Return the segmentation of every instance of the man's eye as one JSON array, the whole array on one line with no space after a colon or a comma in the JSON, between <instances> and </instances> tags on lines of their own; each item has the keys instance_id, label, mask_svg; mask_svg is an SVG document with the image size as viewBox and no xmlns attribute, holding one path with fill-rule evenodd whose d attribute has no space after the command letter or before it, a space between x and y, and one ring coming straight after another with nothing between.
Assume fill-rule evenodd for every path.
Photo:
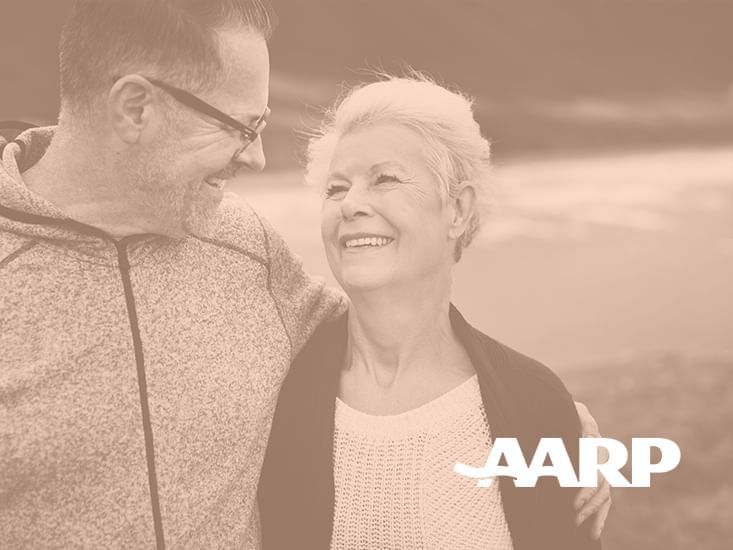
<instances>
[{"instance_id":1,"label":"man's eye","mask_svg":"<svg viewBox=\"0 0 733 550\"><path fill-rule=\"evenodd\" d=\"M328 186L325 192L326 197L330 198L336 196L341 195L347 192L348 190L347 186L338 184L334 184Z\"/></svg>"}]
</instances>

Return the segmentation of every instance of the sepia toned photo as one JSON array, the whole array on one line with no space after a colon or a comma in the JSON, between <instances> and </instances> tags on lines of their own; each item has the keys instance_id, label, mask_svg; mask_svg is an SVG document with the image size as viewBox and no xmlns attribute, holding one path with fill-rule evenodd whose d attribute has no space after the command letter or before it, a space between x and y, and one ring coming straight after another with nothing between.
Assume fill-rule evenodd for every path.
<instances>
[{"instance_id":1,"label":"sepia toned photo","mask_svg":"<svg viewBox=\"0 0 733 550\"><path fill-rule=\"evenodd\" d=\"M531 1L421 0L30 0L3 3L1 12L0 171L0 549L103 548L278 549L723 550L733 538L733 435L733 135L732 2L725 0Z\"/></svg>"}]
</instances>

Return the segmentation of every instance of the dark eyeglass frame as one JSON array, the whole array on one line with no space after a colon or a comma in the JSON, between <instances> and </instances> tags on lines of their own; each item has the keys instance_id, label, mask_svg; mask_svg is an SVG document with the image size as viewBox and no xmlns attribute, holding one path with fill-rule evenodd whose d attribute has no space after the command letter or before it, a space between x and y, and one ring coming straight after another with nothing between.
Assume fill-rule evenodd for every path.
<instances>
[{"instance_id":1,"label":"dark eyeglass frame","mask_svg":"<svg viewBox=\"0 0 733 550\"><path fill-rule=\"evenodd\" d=\"M210 117L239 132L242 147L237 154L241 153L244 149L254 142L264 129L271 111L268 105L265 109L261 116L257 119L253 128L246 125L221 111L187 91L177 88L159 80L139 75L153 85L161 89L170 95L179 102L193 110ZM116 77L114 81L118 81L120 77Z\"/></svg>"}]
</instances>

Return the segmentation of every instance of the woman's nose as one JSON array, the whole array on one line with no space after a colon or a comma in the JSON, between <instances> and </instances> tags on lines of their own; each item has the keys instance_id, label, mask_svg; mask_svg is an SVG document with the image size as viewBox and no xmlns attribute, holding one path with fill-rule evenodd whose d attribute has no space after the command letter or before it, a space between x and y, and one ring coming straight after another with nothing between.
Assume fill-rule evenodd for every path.
<instances>
[{"instance_id":1,"label":"woman's nose","mask_svg":"<svg viewBox=\"0 0 733 550\"><path fill-rule=\"evenodd\" d=\"M371 204L368 190L363 185L353 184L347 192L341 202L341 208L343 219L350 219L359 216L368 216L373 214L373 210Z\"/></svg>"}]
</instances>

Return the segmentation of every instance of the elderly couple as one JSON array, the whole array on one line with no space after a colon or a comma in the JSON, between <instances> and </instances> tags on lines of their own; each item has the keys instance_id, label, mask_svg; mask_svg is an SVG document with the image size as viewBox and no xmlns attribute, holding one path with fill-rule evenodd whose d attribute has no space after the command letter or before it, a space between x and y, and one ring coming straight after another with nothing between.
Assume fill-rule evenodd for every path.
<instances>
[{"instance_id":1,"label":"elderly couple","mask_svg":"<svg viewBox=\"0 0 733 550\"><path fill-rule=\"evenodd\" d=\"M595 433L594 421L550 370L474 329L451 303L451 272L480 226L478 203L489 179L489 149L465 97L418 76L385 79L353 89L332 111L309 146L308 179L323 190L322 237L330 267L349 299L311 279L272 228L246 205L224 195L225 182L243 168L261 170L265 163L260 135L267 122L270 10L256 0L78 0L60 42L61 110L58 127L31 129L3 142L0 182L0 317L3 329L0 362L0 539L2 548L138 548L549 549L596 548L610 502L608 487L565 490L546 477L535 489L517 489L507 477L487 489L452 472L455 462L482 465L495 436L517 437L529 454L542 436L562 437L573 455L581 435Z\"/></svg>"}]
</instances>

